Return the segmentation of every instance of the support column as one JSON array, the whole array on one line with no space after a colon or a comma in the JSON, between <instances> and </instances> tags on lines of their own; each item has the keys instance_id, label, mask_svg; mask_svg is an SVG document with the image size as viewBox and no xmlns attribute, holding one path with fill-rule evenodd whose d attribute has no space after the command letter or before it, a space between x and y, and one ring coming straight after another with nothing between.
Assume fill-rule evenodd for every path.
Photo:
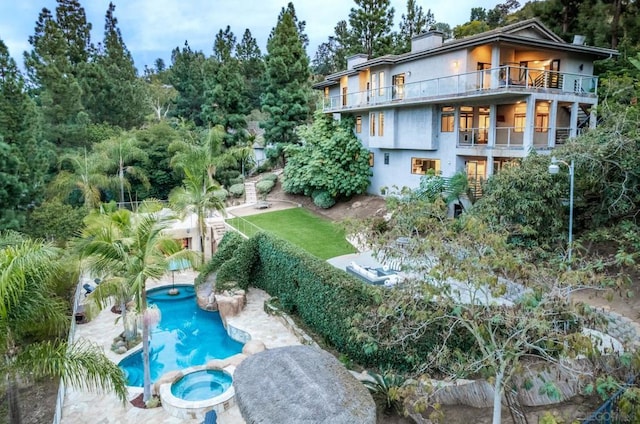
<instances>
[{"instance_id":1,"label":"support column","mask_svg":"<svg viewBox=\"0 0 640 424\"><path fill-rule=\"evenodd\" d=\"M570 135L569 133L570 138L573 138L577 136L578 116L578 111L579 105L577 102L573 102L571 105L570 129Z\"/></svg>"},{"instance_id":2,"label":"support column","mask_svg":"<svg viewBox=\"0 0 640 424\"><path fill-rule=\"evenodd\" d=\"M535 121L535 109L536 99L533 95L527 99L526 116L526 123L523 136L523 147L525 152L529 152L533 147L533 141Z\"/></svg>"},{"instance_id":3,"label":"support column","mask_svg":"<svg viewBox=\"0 0 640 424\"><path fill-rule=\"evenodd\" d=\"M557 127L557 115L558 101L554 100L550 103L549 120L548 146L549 148L555 147L555 143Z\"/></svg>"},{"instance_id":4,"label":"support column","mask_svg":"<svg viewBox=\"0 0 640 424\"><path fill-rule=\"evenodd\" d=\"M491 88L496 89L500 87L499 73L500 61L500 47L497 43L492 45L491 64L492 71L491 74Z\"/></svg>"},{"instance_id":5,"label":"support column","mask_svg":"<svg viewBox=\"0 0 640 424\"><path fill-rule=\"evenodd\" d=\"M497 134L497 129L496 131L497 123L497 105L491 103L489 112L490 118L490 125L488 133L488 141L487 145L491 150L495 146L495 142Z\"/></svg>"}]
</instances>

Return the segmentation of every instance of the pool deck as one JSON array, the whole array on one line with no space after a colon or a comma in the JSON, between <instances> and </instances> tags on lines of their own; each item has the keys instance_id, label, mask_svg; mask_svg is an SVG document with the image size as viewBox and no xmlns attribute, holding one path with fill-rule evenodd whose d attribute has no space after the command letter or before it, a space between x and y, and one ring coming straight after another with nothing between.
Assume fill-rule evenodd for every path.
<instances>
[{"instance_id":1,"label":"pool deck","mask_svg":"<svg viewBox=\"0 0 640 424\"><path fill-rule=\"evenodd\" d=\"M190 424L203 422L199 419L184 419L172 416L161 407L150 409L142 409L134 407L128 402L123 405L114 395L102 393L91 393L67 387L61 422L65 424L80 424L85 423L100 424L155 423L174 424L183 423ZM297 338L278 318L266 314L263 309L264 302L269 296L263 291L251 288L247 294L247 305L239 315L228 319L228 324L250 334L252 340L261 340L268 349L285 346L301 344ZM97 344L104 349L105 353L113 362L117 363L126 355L119 355L111 351L111 345L114 338L122 332L122 322L116 322L117 315L111 313L109 309L105 309L88 323L76 326L75 340L84 339ZM245 424L237 406L234 406L218 416L218 424ZM175 272L175 284L193 283L196 273L192 271ZM171 284L171 277L169 273L164 279L148 283L148 288ZM131 388L128 399L134 399L143 390L140 388Z\"/></svg>"}]
</instances>

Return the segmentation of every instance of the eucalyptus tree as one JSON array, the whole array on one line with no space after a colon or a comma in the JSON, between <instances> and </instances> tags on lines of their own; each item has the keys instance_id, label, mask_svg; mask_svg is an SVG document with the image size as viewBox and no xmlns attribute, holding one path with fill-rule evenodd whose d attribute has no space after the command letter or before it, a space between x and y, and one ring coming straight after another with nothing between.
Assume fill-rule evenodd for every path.
<instances>
[{"instance_id":1,"label":"eucalyptus tree","mask_svg":"<svg viewBox=\"0 0 640 424\"><path fill-rule=\"evenodd\" d=\"M111 138L95 145L90 160L98 165L100 170L107 175L115 175L118 181L120 196L120 205L123 206L125 201L125 187L130 191L131 185L130 178L133 178L141 182L148 189L149 183L148 179L141 167L134 165L148 159L147 153L139 147L139 144L134 135L125 133L115 138Z\"/></svg>"},{"instance_id":2,"label":"eucalyptus tree","mask_svg":"<svg viewBox=\"0 0 640 424\"><path fill-rule=\"evenodd\" d=\"M101 348L83 341L77 341L71 344L67 344L65 332L70 323L67 301L55 295L54 289L56 280L63 272L59 251L48 244L37 241L24 240L1 245L0 253L0 350L3 359L0 363L0 372L4 376L2 385L6 387L9 410L9 422L19 424L21 420L18 393L18 384L45 377L61 377L65 384L93 390L111 390L124 402L126 398L126 384L124 376L119 367L107 358Z\"/></svg>"},{"instance_id":3,"label":"eucalyptus tree","mask_svg":"<svg viewBox=\"0 0 640 424\"><path fill-rule=\"evenodd\" d=\"M181 244L165 232L174 217L157 212L134 214L127 211L118 211L119 224L104 228L100 235L94 238L92 233L86 234L87 238L81 243L83 256L86 258L89 269L95 274L105 276L119 290L124 286L133 295L137 311L142 317L143 368L144 374L144 386L143 399L146 403L151 397L150 355L149 345L151 317L149 317L146 290L148 281L160 279L167 271L170 260L184 259L196 266L198 259L190 252L182 250ZM106 289L104 295L109 295Z\"/></svg>"}]
</instances>

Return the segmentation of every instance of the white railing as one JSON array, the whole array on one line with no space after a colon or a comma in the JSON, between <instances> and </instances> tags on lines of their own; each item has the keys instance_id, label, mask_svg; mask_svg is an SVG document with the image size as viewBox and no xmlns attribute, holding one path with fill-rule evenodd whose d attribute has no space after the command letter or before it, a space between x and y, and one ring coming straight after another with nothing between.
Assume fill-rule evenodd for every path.
<instances>
[{"instance_id":1,"label":"white railing","mask_svg":"<svg viewBox=\"0 0 640 424\"><path fill-rule=\"evenodd\" d=\"M398 85L380 87L373 90L363 91L328 97L323 99L323 110L327 111L381 105L392 103L399 103L450 97L456 95L473 93L480 94L484 91L507 90L553 90L561 92L592 96L597 94L598 77L586 75L510 66L501 67L441 77Z\"/></svg>"}]
</instances>

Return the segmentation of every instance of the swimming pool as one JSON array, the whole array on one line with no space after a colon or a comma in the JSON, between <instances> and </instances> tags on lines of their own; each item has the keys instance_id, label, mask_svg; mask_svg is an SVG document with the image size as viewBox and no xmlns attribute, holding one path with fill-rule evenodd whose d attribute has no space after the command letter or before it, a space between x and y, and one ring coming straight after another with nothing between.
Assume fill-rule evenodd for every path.
<instances>
[{"instance_id":1,"label":"swimming pool","mask_svg":"<svg viewBox=\"0 0 640 424\"><path fill-rule=\"evenodd\" d=\"M160 323L151 331L150 350L151 374L151 381L154 382L164 374L170 371L178 370L197 365L203 365L211 359L222 359L241 352L243 345L229 337L222 323L219 313L201 310L196 304L194 287L190 285L175 285L179 290L180 294L176 296L168 295L171 286L152 289L147 292L147 297L149 304L154 304L161 310L162 318ZM124 372L129 385L141 387L143 383L142 350L139 350L120 361L119 366Z\"/></svg>"}]
</instances>

